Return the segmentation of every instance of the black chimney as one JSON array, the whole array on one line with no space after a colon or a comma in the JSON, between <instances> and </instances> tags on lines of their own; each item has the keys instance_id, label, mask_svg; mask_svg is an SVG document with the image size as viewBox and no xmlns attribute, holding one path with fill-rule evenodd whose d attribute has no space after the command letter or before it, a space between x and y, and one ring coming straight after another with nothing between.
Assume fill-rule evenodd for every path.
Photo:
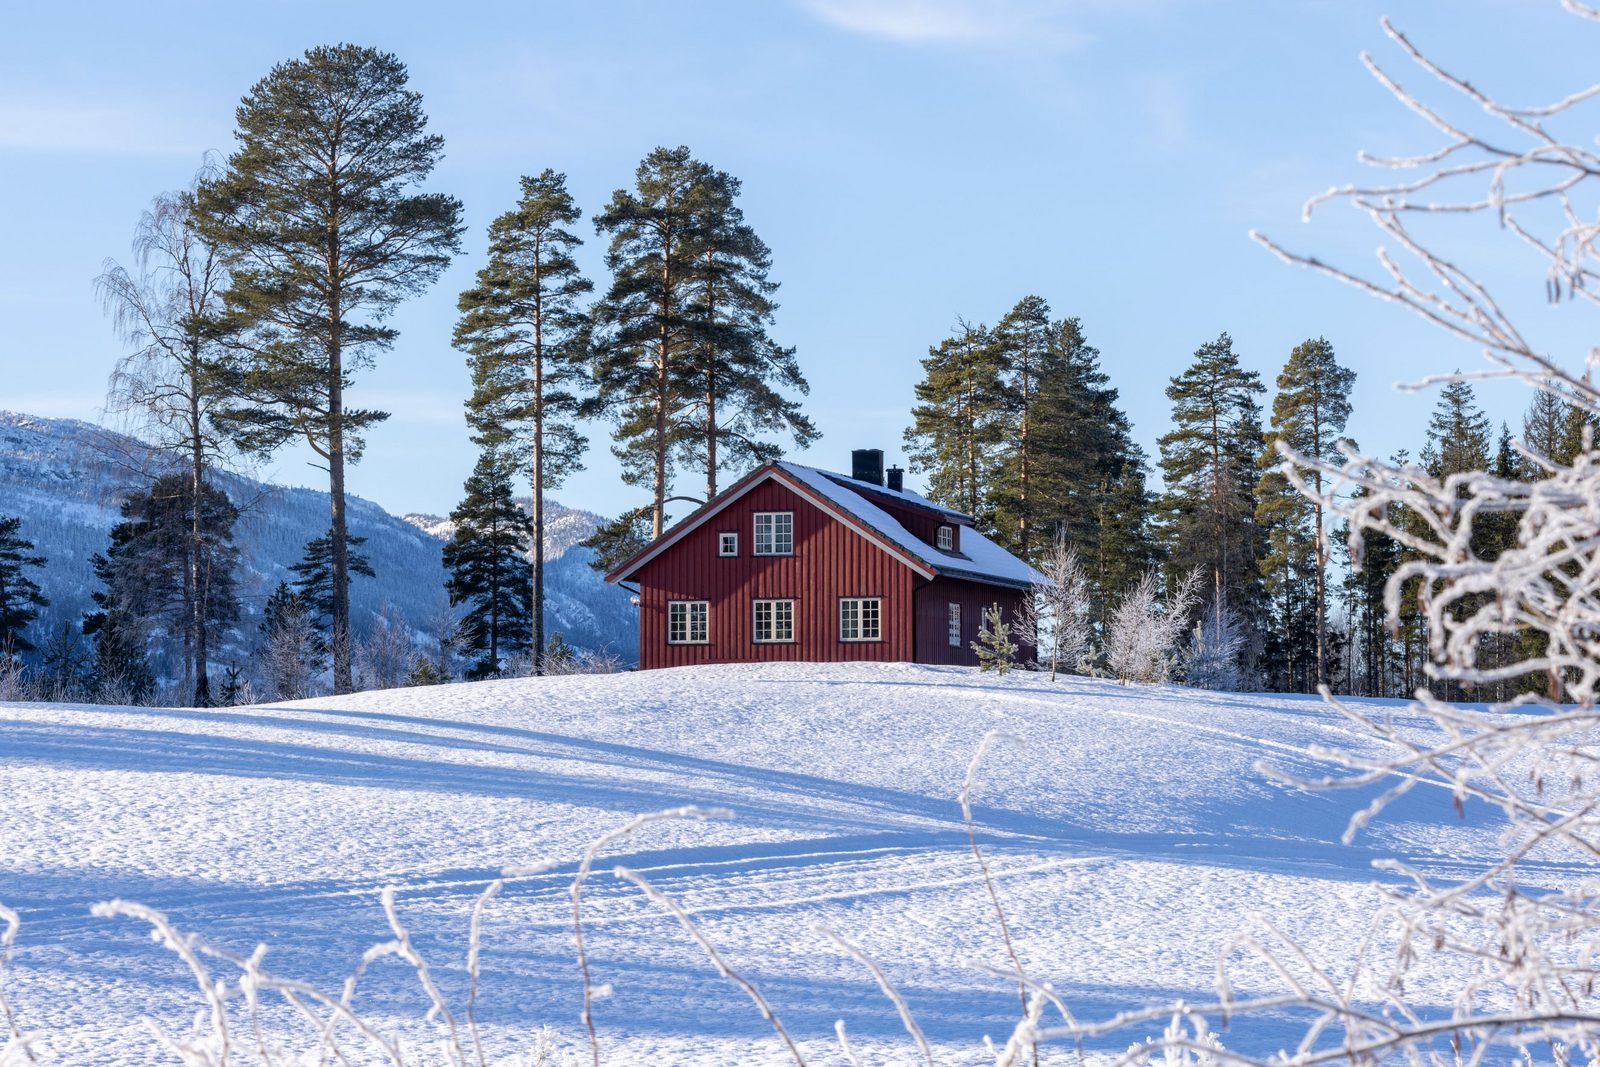
<instances>
[{"instance_id":1,"label":"black chimney","mask_svg":"<svg viewBox=\"0 0 1600 1067\"><path fill-rule=\"evenodd\" d=\"M893 466L888 469L886 473L887 477L887 487L891 490L898 492L903 491L903 470L897 466Z\"/></svg>"},{"instance_id":2,"label":"black chimney","mask_svg":"<svg viewBox=\"0 0 1600 1067\"><path fill-rule=\"evenodd\" d=\"M881 486L883 482L883 451L879 449L857 449L852 451L852 478Z\"/></svg>"}]
</instances>

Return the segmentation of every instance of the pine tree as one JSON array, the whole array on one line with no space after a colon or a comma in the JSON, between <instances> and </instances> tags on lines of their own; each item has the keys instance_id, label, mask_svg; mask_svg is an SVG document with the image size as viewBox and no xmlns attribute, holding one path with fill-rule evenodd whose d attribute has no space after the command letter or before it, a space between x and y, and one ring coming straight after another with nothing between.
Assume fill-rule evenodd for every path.
<instances>
[{"instance_id":1,"label":"pine tree","mask_svg":"<svg viewBox=\"0 0 1600 1067\"><path fill-rule=\"evenodd\" d=\"M24 631L39 616L39 609L50 605L38 583L28 575L27 569L44 567L47 561L44 556L35 554L33 542L20 536L21 518L0 516L0 657L8 658L13 654L35 650L35 646L26 637Z\"/></svg>"},{"instance_id":2,"label":"pine tree","mask_svg":"<svg viewBox=\"0 0 1600 1067\"><path fill-rule=\"evenodd\" d=\"M455 331L455 345L468 353L474 385L467 416L480 443L490 442L529 472L532 498L531 644L535 651L535 673L543 674L545 496L581 468L587 440L578 430L576 420L588 379L587 318L579 300L594 287L581 273L572 255L582 241L568 228L582 216L565 187L565 176L548 169L535 178L521 178L522 195L516 207L489 226L489 261L478 273L475 286L461 294L458 305L462 314Z\"/></svg>"},{"instance_id":3,"label":"pine tree","mask_svg":"<svg viewBox=\"0 0 1600 1067\"><path fill-rule=\"evenodd\" d=\"M1091 586L1090 592L1091 618L1095 631L1103 642L1116 602L1157 564L1161 555L1150 521L1152 503L1141 464L1130 461L1122 473L1097 500L1094 507L1096 542L1085 555Z\"/></svg>"},{"instance_id":4,"label":"pine tree","mask_svg":"<svg viewBox=\"0 0 1600 1067\"><path fill-rule=\"evenodd\" d=\"M1257 395L1264 391L1256 372L1242 370L1228 333L1196 350L1194 364L1172 379L1166 394L1173 402L1174 429L1160 439L1161 465L1167 491L1162 501L1170 576L1184 575L1198 566L1209 579L1213 612L1229 607L1239 615L1249 634L1259 627L1259 532L1255 524L1254 481L1262 433Z\"/></svg>"},{"instance_id":5,"label":"pine tree","mask_svg":"<svg viewBox=\"0 0 1600 1067\"><path fill-rule=\"evenodd\" d=\"M237 146L221 176L201 183L196 203L203 235L223 252L232 277L225 297L235 332L231 345L243 354L229 387L243 399L225 415L243 448L266 456L291 440L304 441L323 459L329 474L334 688L343 694L352 687L345 468L360 459L363 430L386 417L382 412L348 406L345 395L357 371L368 367L398 336L386 319L405 297L421 292L437 278L459 247L461 204L449 196L411 191L430 174L443 152L443 138L428 134L420 94L407 88L407 68L393 55L352 45L315 47L301 58L279 64L247 93L237 110Z\"/></svg>"},{"instance_id":6,"label":"pine tree","mask_svg":"<svg viewBox=\"0 0 1600 1067\"><path fill-rule=\"evenodd\" d=\"M717 495L721 470L741 470L778 459L783 451L769 435L787 435L801 448L816 440L818 433L795 397L810 391L792 349L778 345L766 332L775 320L777 283L770 281L771 251L745 220L737 201L742 183L727 173L708 169L696 200L699 212L694 235L694 268L689 316L693 336L693 358L685 364L687 406L682 416L690 425L679 446L684 464L705 471L705 500Z\"/></svg>"},{"instance_id":7,"label":"pine tree","mask_svg":"<svg viewBox=\"0 0 1600 1067\"><path fill-rule=\"evenodd\" d=\"M530 647L529 619L533 610L530 566L526 556L528 533L524 515L512 498L511 468L503 453L493 446L485 448L465 486L464 500L450 515L456 527L452 540L444 547L444 563L448 572L447 589L452 606L466 604L467 650L480 655L469 676L484 677L499 675L507 658Z\"/></svg>"},{"instance_id":8,"label":"pine tree","mask_svg":"<svg viewBox=\"0 0 1600 1067\"><path fill-rule=\"evenodd\" d=\"M1002 427L994 481L989 493L995 528L1003 543L1024 558L1032 558L1032 535L1042 518L1041 498L1035 483L1039 477L1039 442L1036 425L1040 417L1042 382L1048 363L1057 376L1064 376L1064 355L1057 343L1058 326L1052 322L1050 305L1041 297L1029 294L1001 318L992 334L1000 369L995 392Z\"/></svg>"},{"instance_id":9,"label":"pine tree","mask_svg":"<svg viewBox=\"0 0 1600 1067\"><path fill-rule=\"evenodd\" d=\"M94 637L93 664L90 675L90 691L98 702L141 705L155 689L155 678L148 661L148 620L165 592L183 584L170 559L160 559L163 554L153 548L149 522L129 517L140 512L141 496L147 502L149 494L137 494L123 505L124 521L112 528L108 552L91 556L91 566L102 588L90 594L96 609L82 619L82 634Z\"/></svg>"},{"instance_id":10,"label":"pine tree","mask_svg":"<svg viewBox=\"0 0 1600 1067\"><path fill-rule=\"evenodd\" d=\"M335 622L336 594L334 533L330 530L327 534L311 540L304 546L301 560L290 566L290 571L296 576L292 582L300 607L306 611L334 654L337 665L339 632ZM348 573L374 579L376 575L366 556L355 550L367 541L365 537L347 534L344 538L344 556Z\"/></svg>"},{"instance_id":11,"label":"pine tree","mask_svg":"<svg viewBox=\"0 0 1600 1067\"><path fill-rule=\"evenodd\" d=\"M194 706L206 707L211 701L208 665L213 634L209 540L204 524L209 473L226 449L212 419L230 397L220 328L227 275L219 250L201 235L195 211L196 190L203 179L216 176L210 168L202 168L188 191L160 194L141 218L134 241L136 273L108 259L95 285L123 340L135 350L120 361L111 381L109 410L137 416L144 439L182 457L187 471L185 508L191 520L185 564L185 689L191 688Z\"/></svg>"},{"instance_id":12,"label":"pine tree","mask_svg":"<svg viewBox=\"0 0 1600 1067\"><path fill-rule=\"evenodd\" d=\"M1002 436L1000 358L989 329L958 320L956 334L932 347L922 363L926 377L914 387L918 404L912 410L913 425L905 431L904 439L912 470L927 475L930 499L973 515L985 529L992 529L985 504L993 486L995 453Z\"/></svg>"},{"instance_id":13,"label":"pine tree","mask_svg":"<svg viewBox=\"0 0 1600 1067\"><path fill-rule=\"evenodd\" d=\"M969 645L978 658L980 671L994 671L1002 676L1008 673L1012 666L1012 661L1018 646L1010 640L1011 626L1004 619L996 603L983 611L978 638Z\"/></svg>"},{"instance_id":14,"label":"pine tree","mask_svg":"<svg viewBox=\"0 0 1600 1067\"><path fill-rule=\"evenodd\" d=\"M1338 363L1332 346L1323 338L1305 340L1294 348L1276 382L1278 392L1272 403L1271 430L1265 437L1266 462L1276 465L1280 444L1312 463L1336 464L1341 459L1337 446L1352 410L1349 399L1356 373ZM1268 576L1305 568L1305 561L1299 557L1309 552L1312 588L1310 608L1314 622L1315 685L1327 682L1327 578L1329 554L1321 495L1323 482L1321 470L1313 465L1300 467L1300 473L1319 497L1308 501L1289 486L1279 470L1269 471L1258 490L1257 522L1271 530L1272 548L1261 564Z\"/></svg>"},{"instance_id":15,"label":"pine tree","mask_svg":"<svg viewBox=\"0 0 1600 1067\"><path fill-rule=\"evenodd\" d=\"M703 209L711 168L693 159L687 147L654 149L637 167L634 191L616 190L606 210L594 218L597 232L611 235L606 260L613 281L595 311L602 334L597 340L596 373L599 389L598 408L610 414L616 425L613 452L622 463L624 483L649 487L651 538L659 537L667 521L667 505L681 498L671 496L676 454L694 434L694 428L678 414L689 401L690 363L695 358L697 318L693 308Z\"/></svg>"}]
</instances>

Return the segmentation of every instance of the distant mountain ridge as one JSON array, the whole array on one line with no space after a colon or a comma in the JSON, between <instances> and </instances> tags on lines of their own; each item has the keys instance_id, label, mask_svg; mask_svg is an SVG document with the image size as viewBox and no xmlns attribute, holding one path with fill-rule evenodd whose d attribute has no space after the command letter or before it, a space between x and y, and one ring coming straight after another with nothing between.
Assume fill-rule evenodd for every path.
<instances>
[{"instance_id":1,"label":"distant mountain ridge","mask_svg":"<svg viewBox=\"0 0 1600 1067\"><path fill-rule=\"evenodd\" d=\"M137 439L90 423L0 411L0 514L22 517L22 531L50 561L38 578L52 602L34 625L36 644L66 623L77 624L96 587L90 557L104 550L125 493L148 480L154 453ZM446 520L396 517L370 501L354 496L347 499L351 534L368 538L362 549L377 573L377 579L356 578L351 587L353 625L359 637L386 604L398 611L419 639L437 634L440 616L448 609L441 554ZM235 531L241 550L239 585L246 617L216 657L218 663L241 661L249 654L260 606L310 540L327 532L328 494L314 490L273 485L239 474L218 471L216 481L243 512ZM606 649L631 663L637 656L637 613L625 591L607 585L589 565L593 553L577 544L594 530L599 516L550 503L551 536L547 537L547 610L550 626L578 648Z\"/></svg>"}]
</instances>

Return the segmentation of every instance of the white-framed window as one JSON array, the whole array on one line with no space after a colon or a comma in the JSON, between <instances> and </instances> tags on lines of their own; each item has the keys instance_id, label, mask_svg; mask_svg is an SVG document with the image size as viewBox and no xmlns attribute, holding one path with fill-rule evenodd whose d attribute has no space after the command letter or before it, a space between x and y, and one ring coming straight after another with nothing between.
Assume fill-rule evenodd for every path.
<instances>
[{"instance_id":1,"label":"white-framed window","mask_svg":"<svg viewBox=\"0 0 1600 1067\"><path fill-rule=\"evenodd\" d=\"M726 557L734 557L738 555L738 533L725 531L719 533L719 556Z\"/></svg>"},{"instance_id":2,"label":"white-framed window","mask_svg":"<svg viewBox=\"0 0 1600 1067\"><path fill-rule=\"evenodd\" d=\"M953 550L953 532L951 527L947 525L941 525L937 528L936 537L936 544L939 549L948 551Z\"/></svg>"},{"instance_id":3,"label":"white-framed window","mask_svg":"<svg viewBox=\"0 0 1600 1067\"><path fill-rule=\"evenodd\" d=\"M961 635L961 605L957 603L948 603L948 642L950 646L958 648L962 646Z\"/></svg>"},{"instance_id":4,"label":"white-framed window","mask_svg":"<svg viewBox=\"0 0 1600 1067\"><path fill-rule=\"evenodd\" d=\"M758 556L771 555L789 555L793 553L793 511L776 512L755 512L754 517L754 554Z\"/></svg>"},{"instance_id":5,"label":"white-framed window","mask_svg":"<svg viewBox=\"0 0 1600 1067\"><path fill-rule=\"evenodd\" d=\"M881 598L840 598L840 640L847 642L875 642L881 640Z\"/></svg>"},{"instance_id":6,"label":"white-framed window","mask_svg":"<svg viewBox=\"0 0 1600 1067\"><path fill-rule=\"evenodd\" d=\"M754 640L759 643L786 643L794 641L794 600L757 600L753 601Z\"/></svg>"},{"instance_id":7,"label":"white-framed window","mask_svg":"<svg viewBox=\"0 0 1600 1067\"><path fill-rule=\"evenodd\" d=\"M669 644L704 644L709 642L709 631L708 627L709 605L707 601L669 601L667 640Z\"/></svg>"}]
</instances>

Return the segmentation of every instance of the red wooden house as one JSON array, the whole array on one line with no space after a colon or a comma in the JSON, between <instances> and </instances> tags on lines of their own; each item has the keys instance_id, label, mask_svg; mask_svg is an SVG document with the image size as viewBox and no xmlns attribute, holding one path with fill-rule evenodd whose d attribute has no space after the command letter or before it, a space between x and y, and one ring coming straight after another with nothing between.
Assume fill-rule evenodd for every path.
<instances>
[{"instance_id":1,"label":"red wooden house","mask_svg":"<svg viewBox=\"0 0 1600 1067\"><path fill-rule=\"evenodd\" d=\"M891 468L885 485L881 450L858 450L850 477L788 462L764 465L728 488L606 576L609 582L638 584L641 669L684 665L775 660L828 661L867 660L974 665L971 643L976 639L983 610L997 603L1009 620L1034 583L1045 581L1032 568L973 529L971 518L904 489L900 470Z\"/></svg>"}]
</instances>

